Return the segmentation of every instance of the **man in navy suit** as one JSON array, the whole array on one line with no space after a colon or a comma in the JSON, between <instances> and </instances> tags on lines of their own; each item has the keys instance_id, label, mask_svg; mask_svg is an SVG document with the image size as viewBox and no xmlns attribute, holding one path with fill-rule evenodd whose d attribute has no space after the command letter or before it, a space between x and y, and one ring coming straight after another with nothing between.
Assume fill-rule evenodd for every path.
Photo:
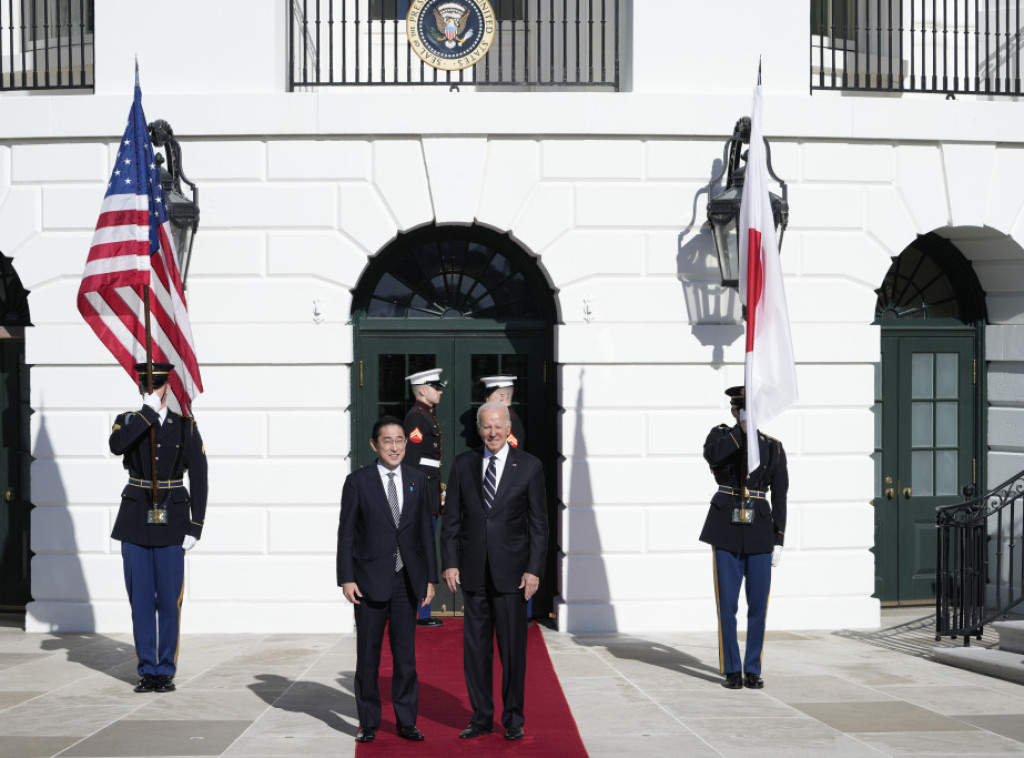
<instances>
[{"instance_id":1,"label":"man in navy suit","mask_svg":"<svg viewBox=\"0 0 1024 758\"><path fill-rule=\"evenodd\" d=\"M370 444L379 460L348 475L343 486L338 534L337 583L354 607L357 635L357 659L354 691L360 724L355 741L373 742L382 717L378 676L384 629L387 623L394 667L392 697L399 737L416 741L425 739L417 727L418 687L415 657L415 638L417 605L428 607L433 597L437 570L426 477L417 470L402 464L407 442L401 420L385 415L374 424Z\"/></svg>"},{"instance_id":2,"label":"man in navy suit","mask_svg":"<svg viewBox=\"0 0 1024 758\"><path fill-rule=\"evenodd\" d=\"M442 522L442 561L444 582L453 593L460 583L464 594L464 665L467 688L473 712L470 724L460 734L460 738L474 738L492 732L494 711L492 696L493 647L495 635L502 667L502 722L507 740L523 738L527 626L526 603L537 591L544 562L548 530L542 466L537 458L508 444L510 421L507 406L492 402L479 406L476 426L485 446L458 455L453 465L446 491L446 508Z\"/></svg>"}]
</instances>

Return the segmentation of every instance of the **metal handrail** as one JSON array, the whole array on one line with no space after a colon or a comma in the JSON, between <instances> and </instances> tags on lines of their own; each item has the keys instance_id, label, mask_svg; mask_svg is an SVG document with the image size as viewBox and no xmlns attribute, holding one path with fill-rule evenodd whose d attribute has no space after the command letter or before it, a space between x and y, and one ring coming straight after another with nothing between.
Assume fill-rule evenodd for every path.
<instances>
[{"instance_id":1,"label":"metal handrail","mask_svg":"<svg viewBox=\"0 0 1024 758\"><path fill-rule=\"evenodd\" d=\"M936 639L962 636L966 647L972 635L980 639L985 625L1004 616L1024 601L1024 523L1020 517L1024 512L1024 470L980 497L971 498L973 486L964 487L965 502L936 508L937 544L936 571Z\"/></svg>"}]
</instances>

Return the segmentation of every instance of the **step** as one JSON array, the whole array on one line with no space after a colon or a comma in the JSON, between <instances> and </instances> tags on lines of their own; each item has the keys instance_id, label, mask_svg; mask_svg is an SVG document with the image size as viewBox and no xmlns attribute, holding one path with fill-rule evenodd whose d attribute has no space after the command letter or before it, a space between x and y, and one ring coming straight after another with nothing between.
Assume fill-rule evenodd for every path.
<instances>
[{"instance_id":1,"label":"step","mask_svg":"<svg viewBox=\"0 0 1024 758\"><path fill-rule=\"evenodd\" d=\"M935 659L943 663L997 678L1024 684L1024 655L1003 650L972 647L955 646L955 647L932 648Z\"/></svg>"},{"instance_id":2,"label":"step","mask_svg":"<svg viewBox=\"0 0 1024 758\"><path fill-rule=\"evenodd\" d=\"M991 624L992 628L999 633L999 647L1001 650L1018 653L1024 653L1024 621L998 621Z\"/></svg>"}]
</instances>

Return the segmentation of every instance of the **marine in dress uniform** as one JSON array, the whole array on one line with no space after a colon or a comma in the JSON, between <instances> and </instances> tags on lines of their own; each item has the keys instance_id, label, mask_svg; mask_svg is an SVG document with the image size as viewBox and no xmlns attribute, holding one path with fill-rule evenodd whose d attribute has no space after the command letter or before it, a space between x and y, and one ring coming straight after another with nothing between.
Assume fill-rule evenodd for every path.
<instances>
[{"instance_id":1,"label":"marine in dress uniform","mask_svg":"<svg viewBox=\"0 0 1024 758\"><path fill-rule=\"evenodd\" d=\"M511 429L508 440L509 445L514 448L525 450L525 428L521 418L515 414L512 405L512 401L516 376L499 375L495 376L482 377L480 380L483 385L482 402L499 402L508 407L511 421Z\"/></svg>"},{"instance_id":2,"label":"marine in dress uniform","mask_svg":"<svg viewBox=\"0 0 1024 758\"><path fill-rule=\"evenodd\" d=\"M125 582L131 608L139 680L135 692L173 691L179 640L180 611L184 590L184 554L201 538L207 502L207 463L203 441L194 420L171 411L167 406L168 380L173 365L153 362L153 394L145 394L142 409L118 414L108 440L112 454L123 456L123 465L129 472L111 537L121 542ZM156 427L156 463L159 498L154 508L151 480L152 468L150 429ZM145 388L146 364L136 364L141 386ZM182 481L187 471L189 488Z\"/></svg>"},{"instance_id":3,"label":"marine in dress uniform","mask_svg":"<svg viewBox=\"0 0 1024 758\"><path fill-rule=\"evenodd\" d=\"M413 374L406 377L416 402L406 415L403 426L408 441L405 459L405 464L423 472L427 480L427 494L435 535L437 528L437 523L442 511L442 478L441 473L442 451L442 438L440 426L434 413L434 409L439 401L446 385L441 379L443 369L435 368ZM429 605L420 608L417 623L422 626L441 626L444 622L439 618L431 618L431 609Z\"/></svg>"},{"instance_id":4,"label":"marine in dress uniform","mask_svg":"<svg viewBox=\"0 0 1024 758\"><path fill-rule=\"evenodd\" d=\"M713 547L715 584L719 620L720 666L726 677L723 686L732 689L763 687L761 661L772 566L780 562L786 524L786 504L789 483L785 452L780 441L758 432L761 463L755 471L747 473L744 386L727 389L736 425L730 426L723 424L711 430L704 445L704 454L718 485L699 539ZM739 653L736 618L740 588L744 581L748 608L746 649L742 660Z\"/></svg>"}]
</instances>

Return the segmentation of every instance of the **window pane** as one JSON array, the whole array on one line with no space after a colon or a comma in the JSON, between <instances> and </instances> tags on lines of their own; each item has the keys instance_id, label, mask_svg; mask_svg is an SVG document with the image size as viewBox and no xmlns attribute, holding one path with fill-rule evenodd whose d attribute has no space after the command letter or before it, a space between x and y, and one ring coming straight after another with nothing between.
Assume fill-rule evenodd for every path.
<instances>
[{"instance_id":1,"label":"window pane","mask_svg":"<svg viewBox=\"0 0 1024 758\"><path fill-rule=\"evenodd\" d=\"M936 446L943 447L958 447L958 404L953 402L936 403L935 423L936 431Z\"/></svg>"},{"instance_id":2,"label":"window pane","mask_svg":"<svg viewBox=\"0 0 1024 758\"><path fill-rule=\"evenodd\" d=\"M936 452L936 470L935 495L956 495L959 490L957 485L958 459L958 454L956 450L941 450Z\"/></svg>"},{"instance_id":3,"label":"window pane","mask_svg":"<svg viewBox=\"0 0 1024 758\"><path fill-rule=\"evenodd\" d=\"M922 496L933 496L933 454L931 450L915 451L912 454L912 488L915 495Z\"/></svg>"},{"instance_id":4,"label":"window pane","mask_svg":"<svg viewBox=\"0 0 1024 758\"><path fill-rule=\"evenodd\" d=\"M936 356L936 398L956 398L958 394L958 355L954 353L940 353Z\"/></svg>"},{"instance_id":5,"label":"window pane","mask_svg":"<svg viewBox=\"0 0 1024 758\"><path fill-rule=\"evenodd\" d=\"M912 447L916 449L925 448L931 448L934 444L933 415L933 404L929 402L913 402L912 407Z\"/></svg>"},{"instance_id":6,"label":"window pane","mask_svg":"<svg viewBox=\"0 0 1024 758\"><path fill-rule=\"evenodd\" d=\"M934 355L930 353L913 353L912 358L912 398L917 399L930 399L934 397L933 373L934 367Z\"/></svg>"}]
</instances>

